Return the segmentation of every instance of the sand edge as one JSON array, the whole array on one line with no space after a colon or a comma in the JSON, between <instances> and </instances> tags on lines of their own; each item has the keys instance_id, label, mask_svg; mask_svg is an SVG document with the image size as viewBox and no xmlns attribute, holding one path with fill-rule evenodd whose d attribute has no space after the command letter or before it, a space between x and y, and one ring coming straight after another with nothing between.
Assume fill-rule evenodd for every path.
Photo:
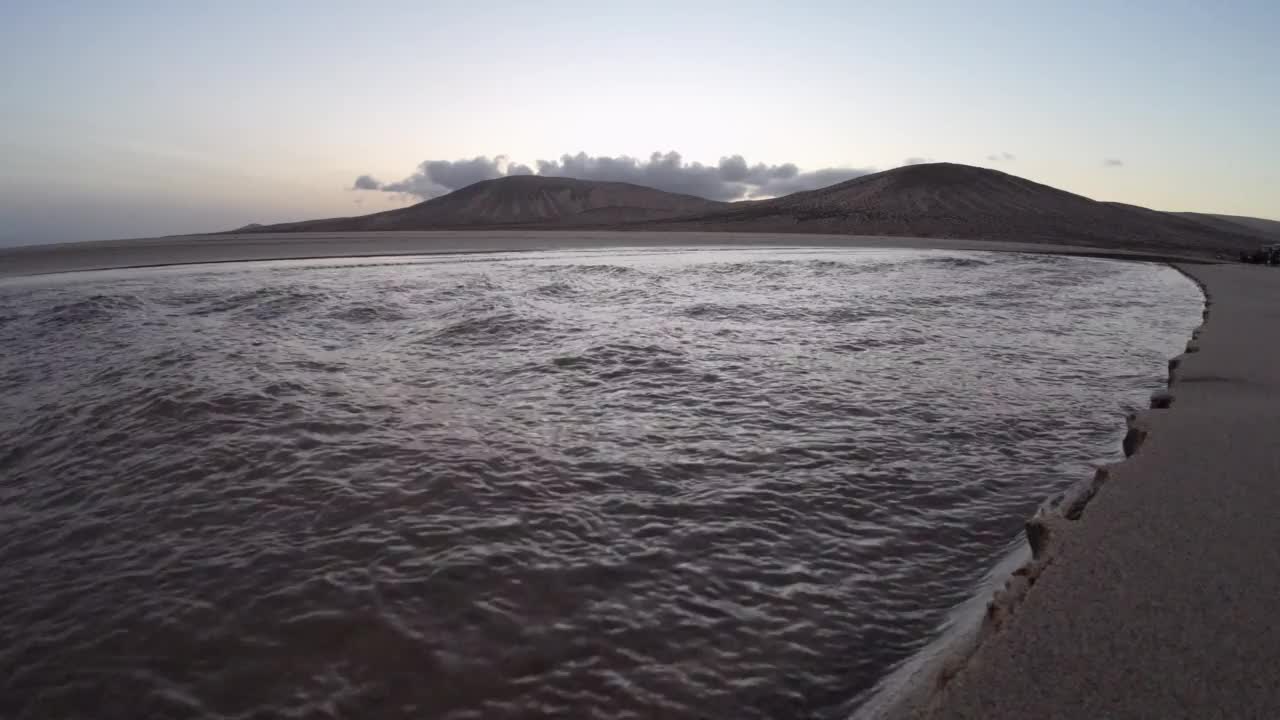
<instances>
[{"instance_id":1,"label":"sand edge","mask_svg":"<svg viewBox=\"0 0 1280 720\"><path fill-rule=\"evenodd\" d=\"M235 262L424 256L470 253L495 253L643 248L794 248L801 247L915 249L1041 253L1120 260L1159 262L1215 263L1213 258L1122 247L1105 248L1046 243L895 236L869 236L791 233L759 233L660 231L467 231L264 234L260 235L186 236L0 248L0 278L89 271Z\"/></svg>"},{"instance_id":2,"label":"sand edge","mask_svg":"<svg viewBox=\"0 0 1280 720\"><path fill-rule=\"evenodd\" d=\"M994 567L967 606L984 607L980 617L960 618L958 627L951 627L896 670L872 694L868 701L852 712L850 720L904 720L931 716L943 707L947 687L981 651L985 643L1005 629L1007 622L1024 602L1042 573L1051 566L1066 534L1082 519L1089 505L1114 472L1139 452L1151 433L1150 413L1171 409L1175 398L1173 391L1184 357L1199 350L1198 338L1209 321L1214 300L1207 284L1172 259L1163 263L1195 284L1204 298L1200 324L1193 329L1184 351L1169 360L1165 389L1151 394L1149 410L1126 416L1122 444L1125 460L1098 466L1092 477L1081 479L1063 491L1047 498L1025 522L1023 543Z\"/></svg>"}]
</instances>

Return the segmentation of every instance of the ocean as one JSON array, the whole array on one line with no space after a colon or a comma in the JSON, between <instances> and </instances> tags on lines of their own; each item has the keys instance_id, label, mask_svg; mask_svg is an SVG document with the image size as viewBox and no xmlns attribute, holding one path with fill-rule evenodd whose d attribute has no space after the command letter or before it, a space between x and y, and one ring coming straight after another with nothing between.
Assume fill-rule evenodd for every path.
<instances>
[{"instance_id":1,"label":"ocean","mask_svg":"<svg viewBox=\"0 0 1280 720\"><path fill-rule=\"evenodd\" d=\"M1167 266L1043 255L890 250L724 248L513 253L244 263L51 275L0 281L0 717L401 718L846 718L893 669L934 639L951 610L974 596L987 572L1021 543L1023 522L1043 500L1119 457L1125 414L1143 408L1199 321L1203 298L1192 283Z\"/></svg>"}]
</instances>

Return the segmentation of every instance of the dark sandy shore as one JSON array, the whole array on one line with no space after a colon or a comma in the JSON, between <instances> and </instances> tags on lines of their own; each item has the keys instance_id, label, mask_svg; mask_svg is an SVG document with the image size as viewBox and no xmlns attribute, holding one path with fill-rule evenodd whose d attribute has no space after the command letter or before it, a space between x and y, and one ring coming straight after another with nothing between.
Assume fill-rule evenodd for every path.
<instances>
[{"instance_id":1,"label":"dark sandy shore","mask_svg":"<svg viewBox=\"0 0 1280 720\"><path fill-rule=\"evenodd\" d=\"M1172 372L1171 405L1138 418L1137 454L1112 468L1078 520L1048 515L1049 541L988 614L975 653L955 658L915 693L914 702L892 714L934 718L1280 718L1280 478L1280 362L1280 271L1241 265L1199 265L1180 268L1204 285L1210 305L1206 323Z\"/></svg>"},{"instance_id":2,"label":"dark sandy shore","mask_svg":"<svg viewBox=\"0 0 1280 720\"><path fill-rule=\"evenodd\" d=\"M426 231L418 232L305 233L183 236L23 247L0 250L0 277L100 269L233 261L539 250L563 250L617 247L703 247L726 246L931 248L961 250L999 250L1161 260L1169 256L1080 246L923 238L775 233L565 231Z\"/></svg>"}]
</instances>

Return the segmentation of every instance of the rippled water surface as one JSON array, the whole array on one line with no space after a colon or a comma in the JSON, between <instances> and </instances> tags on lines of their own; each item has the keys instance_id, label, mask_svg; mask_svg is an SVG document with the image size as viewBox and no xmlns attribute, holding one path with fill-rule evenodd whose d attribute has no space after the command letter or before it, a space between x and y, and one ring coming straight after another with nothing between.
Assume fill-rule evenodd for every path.
<instances>
[{"instance_id":1,"label":"rippled water surface","mask_svg":"<svg viewBox=\"0 0 1280 720\"><path fill-rule=\"evenodd\" d=\"M1024 519L1042 500L1117 455L1124 413L1143 405L1199 318L1199 291L1167 267L1039 256L895 251L613 251L350 262L312 261L126 271L30 279L0 284L0 717L843 718L890 669L921 646L1018 536Z\"/></svg>"}]
</instances>

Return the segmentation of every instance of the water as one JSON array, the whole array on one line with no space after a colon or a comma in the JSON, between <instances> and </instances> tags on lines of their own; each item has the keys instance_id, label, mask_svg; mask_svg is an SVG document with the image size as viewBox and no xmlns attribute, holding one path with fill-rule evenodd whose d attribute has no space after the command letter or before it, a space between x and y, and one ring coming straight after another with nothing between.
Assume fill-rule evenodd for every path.
<instances>
[{"instance_id":1,"label":"water","mask_svg":"<svg viewBox=\"0 0 1280 720\"><path fill-rule=\"evenodd\" d=\"M1117 455L1124 413L1142 407L1199 318L1201 295L1167 267L1041 256L893 251L607 251L396 260L284 262L71 275L0 284L0 717L843 718L889 670L919 648L1013 542L1036 504Z\"/></svg>"}]
</instances>

